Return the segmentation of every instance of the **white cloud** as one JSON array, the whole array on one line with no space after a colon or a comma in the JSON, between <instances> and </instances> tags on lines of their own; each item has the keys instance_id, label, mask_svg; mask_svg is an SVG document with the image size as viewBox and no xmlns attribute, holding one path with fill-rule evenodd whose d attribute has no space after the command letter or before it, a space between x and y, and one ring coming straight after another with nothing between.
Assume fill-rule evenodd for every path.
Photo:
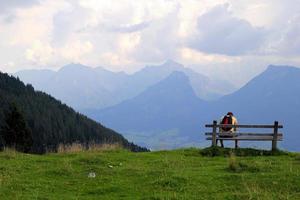
<instances>
[{"instance_id":1,"label":"white cloud","mask_svg":"<svg viewBox=\"0 0 300 200\"><path fill-rule=\"evenodd\" d=\"M93 44L89 41L85 41L83 42L79 40L75 40L70 42L61 49L60 50L61 55L66 59L70 61L79 62L80 62L80 59L86 54L90 53L93 49Z\"/></svg>"},{"instance_id":2,"label":"white cloud","mask_svg":"<svg viewBox=\"0 0 300 200\"><path fill-rule=\"evenodd\" d=\"M241 57L239 57L235 56L235 57L217 54L208 54L201 52L195 50L190 48L183 48L179 50L181 58L183 59L186 64L194 64L201 63L202 65L209 64L207 65L218 64L229 64L236 63L240 61L241 61Z\"/></svg>"},{"instance_id":3,"label":"white cloud","mask_svg":"<svg viewBox=\"0 0 300 200\"><path fill-rule=\"evenodd\" d=\"M178 55L176 53L177 49L180 45L181 41L177 34L178 34L178 21L177 16L178 12L178 8L172 12L167 14L164 18L153 21L149 27L145 30L141 32L141 38L139 43L131 56L133 56L137 61L144 62L160 62L166 59L170 58L174 58Z\"/></svg>"},{"instance_id":4,"label":"white cloud","mask_svg":"<svg viewBox=\"0 0 300 200\"><path fill-rule=\"evenodd\" d=\"M287 23L285 30L282 32L280 40L272 42L271 44L272 46L271 47L274 53L278 55L297 56L299 56L300 52L300 11L299 14L290 19Z\"/></svg>"},{"instance_id":5,"label":"white cloud","mask_svg":"<svg viewBox=\"0 0 300 200\"><path fill-rule=\"evenodd\" d=\"M11 1L0 1L0 53L0 65L2 70L11 71L25 68L56 68L70 62L81 62L87 65L96 66L100 65L116 71L121 70L132 72L147 64L160 63L167 59L177 60L196 69L200 66L205 66L210 72L217 66L226 66L234 69L235 65L243 66L237 73L243 73L243 68L251 68L258 70L252 65L265 65L271 63L291 63L295 65L300 65L299 54L300 39L299 20L300 7L298 0L289 0L285 1L253 0L238 1L232 0L141 0L137 1L133 0L65 0L55 1L49 0L27 1L13 0ZM229 68L219 68L221 72ZM251 73L246 69L244 73Z\"/></svg>"},{"instance_id":6,"label":"white cloud","mask_svg":"<svg viewBox=\"0 0 300 200\"><path fill-rule=\"evenodd\" d=\"M250 52L257 51L264 41L265 32L262 28L258 28L254 27L247 21L234 17L229 10L229 3L224 5L219 5L215 7L209 11L198 18L197 31L190 41L190 45L191 47L207 53L214 53L228 55L241 55Z\"/></svg>"},{"instance_id":7,"label":"white cloud","mask_svg":"<svg viewBox=\"0 0 300 200\"><path fill-rule=\"evenodd\" d=\"M27 49L26 49L25 53L26 59L36 65L46 65L52 59L54 52L54 51L50 45L48 44L43 44L41 41L37 40L35 41L34 41L31 47Z\"/></svg>"}]
</instances>

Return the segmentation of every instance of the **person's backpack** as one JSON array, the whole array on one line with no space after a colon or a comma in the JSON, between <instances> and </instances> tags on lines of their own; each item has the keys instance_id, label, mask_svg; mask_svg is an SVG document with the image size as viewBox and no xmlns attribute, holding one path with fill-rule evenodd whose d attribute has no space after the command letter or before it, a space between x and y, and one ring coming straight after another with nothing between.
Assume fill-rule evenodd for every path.
<instances>
[{"instance_id":1,"label":"person's backpack","mask_svg":"<svg viewBox=\"0 0 300 200\"><path fill-rule=\"evenodd\" d=\"M232 125L232 116L228 115L224 116L221 122L221 124L226 125ZM221 127L222 130L226 132L230 131L232 128L230 127Z\"/></svg>"}]
</instances>

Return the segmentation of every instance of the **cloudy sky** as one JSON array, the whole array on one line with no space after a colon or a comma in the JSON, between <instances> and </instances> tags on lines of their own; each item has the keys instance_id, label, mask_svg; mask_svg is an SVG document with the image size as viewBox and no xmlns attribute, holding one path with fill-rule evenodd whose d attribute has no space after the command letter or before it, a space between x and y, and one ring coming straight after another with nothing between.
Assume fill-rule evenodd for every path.
<instances>
[{"instance_id":1,"label":"cloudy sky","mask_svg":"<svg viewBox=\"0 0 300 200\"><path fill-rule=\"evenodd\" d=\"M81 63L92 67L101 66L114 71L125 71L131 73L146 65L163 63L166 59L172 59L205 74L216 77L238 75L235 79L239 83L264 69L269 64L284 64L300 66L300 0L165 0L33 0L0 0L0 71L13 72L20 70L36 68L41 69L56 69L68 63Z\"/></svg>"}]
</instances>

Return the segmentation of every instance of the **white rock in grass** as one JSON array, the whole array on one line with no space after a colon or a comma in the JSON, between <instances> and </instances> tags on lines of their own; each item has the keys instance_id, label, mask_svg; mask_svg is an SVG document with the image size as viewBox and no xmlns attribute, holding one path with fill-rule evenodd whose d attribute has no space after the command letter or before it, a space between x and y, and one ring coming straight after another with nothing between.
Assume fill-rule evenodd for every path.
<instances>
[{"instance_id":1,"label":"white rock in grass","mask_svg":"<svg viewBox=\"0 0 300 200\"><path fill-rule=\"evenodd\" d=\"M95 172L91 172L88 174L88 178L95 178L96 177L96 173Z\"/></svg>"}]
</instances>

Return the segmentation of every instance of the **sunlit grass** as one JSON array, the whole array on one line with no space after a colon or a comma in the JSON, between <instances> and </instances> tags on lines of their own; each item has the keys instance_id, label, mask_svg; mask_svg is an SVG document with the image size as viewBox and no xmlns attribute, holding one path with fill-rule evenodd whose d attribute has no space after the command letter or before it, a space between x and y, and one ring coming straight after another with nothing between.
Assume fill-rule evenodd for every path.
<instances>
[{"instance_id":1,"label":"sunlit grass","mask_svg":"<svg viewBox=\"0 0 300 200\"><path fill-rule=\"evenodd\" d=\"M0 199L300 199L300 154L291 154L275 156L238 156L234 154L211 157L202 155L202 151L195 149L182 149L171 151L165 151L141 153L133 153L119 149L64 153L41 155L22 154L9 150L0 153Z\"/></svg>"}]
</instances>

